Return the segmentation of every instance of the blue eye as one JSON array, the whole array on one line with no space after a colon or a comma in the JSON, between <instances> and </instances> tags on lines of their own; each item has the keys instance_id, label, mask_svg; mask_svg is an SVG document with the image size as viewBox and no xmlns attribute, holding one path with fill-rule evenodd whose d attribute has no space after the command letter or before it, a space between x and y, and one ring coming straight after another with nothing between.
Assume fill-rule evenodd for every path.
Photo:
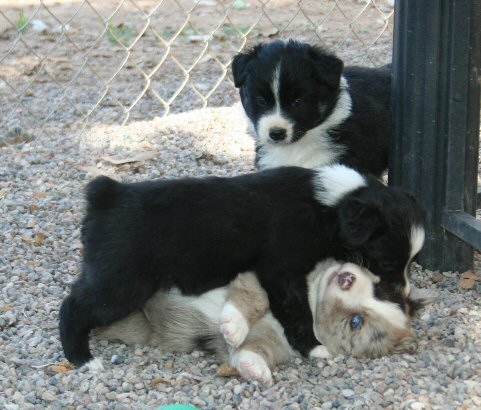
<instances>
[{"instance_id":1,"label":"blue eye","mask_svg":"<svg viewBox=\"0 0 481 410\"><path fill-rule=\"evenodd\" d=\"M351 319L350 324L351 329L354 330L358 328L362 325L363 321L362 317L358 314L354 314Z\"/></svg>"}]
</instances>

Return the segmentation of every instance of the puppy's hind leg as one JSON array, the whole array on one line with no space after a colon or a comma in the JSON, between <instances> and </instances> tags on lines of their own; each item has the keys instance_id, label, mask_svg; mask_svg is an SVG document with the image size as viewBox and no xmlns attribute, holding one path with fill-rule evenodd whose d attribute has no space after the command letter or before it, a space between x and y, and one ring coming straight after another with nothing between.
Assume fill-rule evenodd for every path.
<instances>
[{"instance_id":1,"label":"puppy's hind leg","mask_svg":"<svg viewBox=\"0 0 481 410\"><path fill-rule=\"evenodd\" d=\"M66 358L77 367L88 363L91 368L102 368L101 364L98 360L94 360L89 350L89 334L91 330L97 327L109 325L115 321L123 318L135 311L140 309L155 290L152 286L123 286L117 283L102 284L98 283L94 285L88 283L83 275L74 283L70 295L65 298L61 305L59 317L59 328L62 345Z\"/></svg>"},{"instance_id":2,"label":"puppy's hind leg","mask_svg":"<svg viewBox=\"0 0 481 410\"><path fill-rule=\"evenodd\" d=\"M252 325L256 322L265 314L269 307L269 302L267 294L261 286L255 274L251 272L247 272L238 275L229 285L226 300L222 309L219 320L221 333L228 344L234 347L240 346L244 341Z\"/></svg>"},{"instance_id":3,"label":"puppy's hind leg","mask_svg":"<svg viewBox=\"0 0 481 410\"><path fill-rule=\"evenodd\" d=\"M88 338L90 329L95 328L95 321L91 314L87 313L86 304L71 294L65 298L61 305L59 315L60 322L59 323L60 337L65 356L68 360L76 366L80 366L93 360L93 358L90 352ZM100 369L103 366L99 365Z\"/></svg>"}]
</instances>

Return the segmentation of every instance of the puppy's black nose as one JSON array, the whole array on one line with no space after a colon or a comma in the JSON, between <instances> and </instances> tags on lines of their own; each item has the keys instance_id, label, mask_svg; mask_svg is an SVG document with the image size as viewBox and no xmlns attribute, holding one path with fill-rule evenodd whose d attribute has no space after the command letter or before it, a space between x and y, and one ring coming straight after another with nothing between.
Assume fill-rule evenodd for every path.
<instances>
[{"instance_id":1,"label":"puppy's black nose","mask_svg":"<svg viewBox=\"0 0 481 410\"><path fill-rule=\"evenodd\" d=\"M344 272L338 275L338 282L342 290L347 290L351 288L355 280L355 275L349 272Z\"/></svg>"},{"instance_id":2,"label":"puppy's black nose","mask_svg":"<svg viewBox=\"0 0 481 410\"><path fill-rule=\"evenodd\" d=\"M269 130L269 135L272 140L276 141L280 141L285 139L287 135L286 129L282 128L274 127Z\"/></svg>"}]
</instances>

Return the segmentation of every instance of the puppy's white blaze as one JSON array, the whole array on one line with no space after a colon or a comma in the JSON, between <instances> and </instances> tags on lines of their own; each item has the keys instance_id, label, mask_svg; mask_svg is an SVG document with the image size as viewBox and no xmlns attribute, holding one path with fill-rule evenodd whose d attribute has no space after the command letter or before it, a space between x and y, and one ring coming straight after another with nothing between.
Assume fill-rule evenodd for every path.
<instances>
[{"instance_id":1,"label":"puppy's white blaze","mask_svg":"<svg viewBox=\"0 0 481 410\"><path fill-rule=\"evenodd\" d=\"M95 358L86 363L87 368L92 371L96 371L95 372L104 370L104 367L100 358Z\"/></svg>"},{"instance_id":2,"label":"puppy's white blaze","mask_svg":"<svg viewBox=\"0 0 481 410\"><path fill-rule=\"evenodd\" d=\"M356 171L344 165L337 164L337 165L322 167L317 170L317 176L314 180L315 198L324 205L330 206L334 206L350 192L367 185L367 183L364 177Z\"/></svg>"},{"instance_id":3,"label":"puppy's white blaze","mask_svg":"<svg viewBox=\"0 0 481 410\"><path fill-rule=\"evenodd\" d=\"M271 88L274 96L276 111L279 115L280 111L280 80L281 64L279 63L276 67L273 77L271 85Z\"/></svg>"},{"instance_id":4,"label":"puppy's white blaze","mask_svg":"<svg viewBox=\"0 0 481 410\"><path fill-rule=\"evenodd\" d=\"M406 296L410 294L411 289L409 280L408 276L410 264L412 259L422 248L424 244L425 236L425 231L423 227L419 226L412 226L411 230L410 239L410 255L408 263L405 269L404 273L406 284L404 289L404 293Z\"/></svg>"},{"instance_id":5,"label":"puppy's white blaze","mask_svg":"<svg viewBox=\"0 0 481 410\"><path fill-rule=\"evenodd\" d=\"M277 144L270 139L270 128L282 128L286 130L286 136L285 140L279 141L279 145L284 145L292 140L293 132L293 123L283 116L280 106L280 98L279 94L280 90L280 78L281 66L279 62L274 72L271 84L271 88L274 98L275 104L274 109L260 118L257 125L257 132L259 141L264 144L276 145Z\"/></svg>"}]
</instances>

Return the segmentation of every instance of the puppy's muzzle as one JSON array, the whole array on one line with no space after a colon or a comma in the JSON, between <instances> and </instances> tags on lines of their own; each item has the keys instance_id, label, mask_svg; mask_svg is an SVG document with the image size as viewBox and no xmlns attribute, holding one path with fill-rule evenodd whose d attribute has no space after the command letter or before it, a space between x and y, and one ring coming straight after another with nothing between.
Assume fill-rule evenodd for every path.
<instances>
[{"instance_id":1,"label":"puppy's muzzle","mask_svg":"<svg viewBox=\"0 0 481 410\"><path fill-rule=\"evenodd\" d=\"M349 272L343 272L338 275L338 281L339 285L342 290L347 290L351 288L355 280L355 275Z\"/></svg>"}]
</instances>

